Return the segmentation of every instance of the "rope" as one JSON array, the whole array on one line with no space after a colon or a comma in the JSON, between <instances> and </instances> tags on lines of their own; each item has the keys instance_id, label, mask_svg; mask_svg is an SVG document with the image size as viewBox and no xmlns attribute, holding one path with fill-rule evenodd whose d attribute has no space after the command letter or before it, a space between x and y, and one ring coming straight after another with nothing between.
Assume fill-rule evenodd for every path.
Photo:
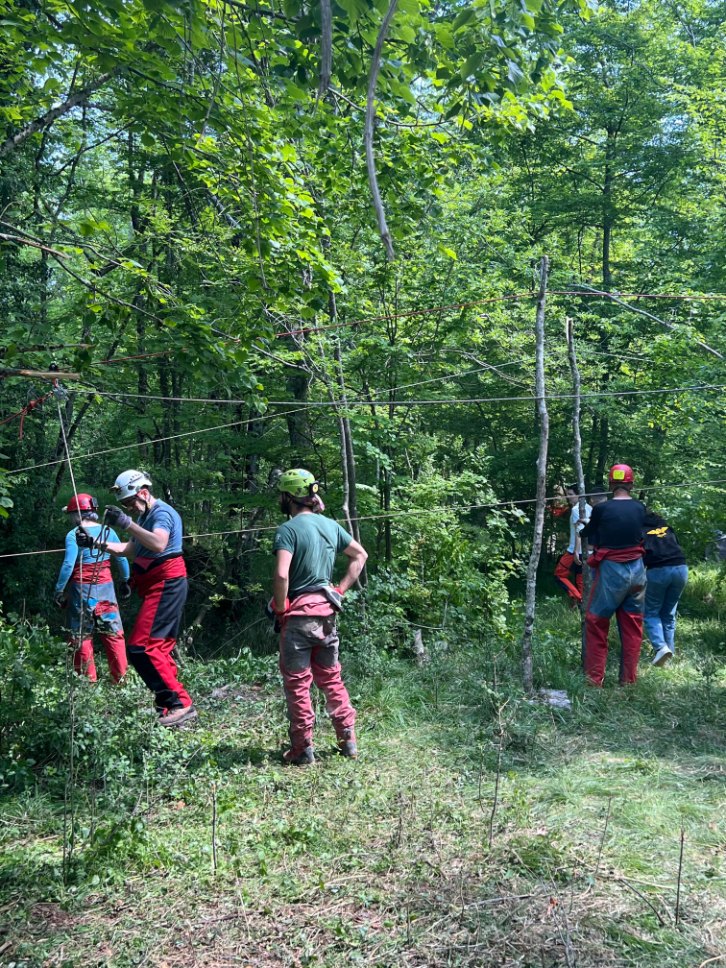
<instances>
[{"instance_id":1,"label":"rope","mask_svg":"<svg viewBox=\"0 0 726 968\"><path fill-rule=\"evenodd\" d=\"M124 399L162 402L191 403L217 405L234 405L249 404L249 400L234 398L209 398L155 395L149 394L128 393L124 391L104 391L93 388L93 392L99 396L112 399ZM478 373L492 373L497 376L496 371L505 367L516 366L530 361L528 357L523 359L499 364L483 364L469 370L454 372L437 377L402 385L395 387L396 391L413 388L418 386L452 380Z\"/></svg>"},{"instance_id":2,"label":"rope","mask_svg":"<svg viewBox=\"0 0 726 968\"><path fill-rule=\"evenodd\" d=\"M391 400L387 399L365 399L321 401L312 401L299 405L297 409L281 413L264 415L197 431L192 431L170 437L152 439L136 444L122 445L126 447L141 446L217 429L223 429L256 420L271 419L304 410L330 407L343 408L350 406L363 407L461 405L467 404L536 402L537 398L534 394L471 398L440 398ZM635 390L607 391L591 391L580 395L584 398L617 397L705 391L714 391L726 389L726 384L695 384L691 385ZM99 395L111 398L117 397L183 403L200 403L238 405L249 401L234 399L220 400L189 397L172 397L104 391L99 391ZM452 374L395 388L396 391L428 383L441 382L479 372L490 372L488 366L456 374ZM565 400L575 398L573 393L546 393L546 400ZM268 400L266 406L292 406L298 401L290 400ZM111 452L119 448L112 449L81 456L95 456ZM36 467L48 466L48 464L37 464ZM599 354L615 356L620 354Z\"/></svg>"},{"instance_id":3,"label":"rope","mask_svg":"<svg viewBox=\"0 0 726 968\"><path fill-rule=\"evenodd\" d=\"M448 511L459 512L482 509L510 508L514 506L522 506L536 503L537 498L532 498L462 505L447 505L388 512L377 514L359 516L351 520L366 521L417 516ZM214 532L197 533L184 535L182 540L194 540L207 537L217 537L278 530L279 525L270 525ZM690 487L707 487L726 483L726 478L656 485L649 485L643 489L647 491L678 489ZM48 549L46 550L0 554L0 559L23 557L31 555L54 554L63 552L65 549ZM546 502L562 501L562 495L555 495L544 498ZM586 492L583 497L589 497L602 492Z\"/></svg>"},{"instance_id":4,"label":"rope","mask_svg":"<svg viewBox=\"0 0 726 968\"><path fill-rule=\"evenodd\" d=\"M362 317L323 326L298 327L273 334L275 338L291 337L303 334L321 332L356 326L367 323L448 312L501 302L535 299L537 293L529 292L502 294L482 299L382 314L368 317ZM616 302L622 299L656 299L676 301L726 301L726 294L711 293L703 294L663 293L627 293L577 289L548 290L548 297L567 296L582 298L608 299ZM161 350L131 356L110 358L89 364L93 366L107 365L166 356L173 354L174 350ZM59 344L51 348L64 348L76 346L84 346L88 344ZM222 334L229 341L240 342L241 337L234 337L229 334ZM35 351L35 346L27 351Z\"/></svg>"},{"instance_id":5,"label":"rope","mask_svg":"<svg viewBox=\"0 0 726 968\"><path fill-rule=\"evenodd\" d=\"M354 400L314 401L280 413L267 414L201 429L122 445L77 456L76 460L81 460L177 439L192 437L219 430L237 427L252 421L263 421L312 409L380 406L379 407L452 406L494 403L534 403L537 398L533 395L473 398L453 398L410 400ZM640 390L608 391L595 391L581 394L581 398L610 398L655 395L686 392L707 392L725 390L726 384L720 385L698 385ZM6 471L6 477L64 463L62 459L38 463ZM574 397L573 393L547 394L547 400L568 400ZM295 401L267 401L270 406L290 406Z\"/></svg>"},{"instance_id":6,"label":"rope","mask_svg":"<svg viewBox=\"0 0 726 968\"><path fill-rule=\"evenodd\" d=\"M25 417L35 409L43 404L45 400L54 394L53 389L39 398L29 401L21 410L1 420L0 421L0 426L9 423L16 418L20 416L19 436L19 440L23 439Z\"/></svg>"},{"instance_id":7,"label":"rope","mask_svg":"<svg viewBox=\"0 0 726 968\"><path fill-rule=\"evenodd\" d=\"M407 400L357 400L317 401L306 404L306 408L346 407L391 406L421 406L460 405L494 403L536 402L538 398L533 395L472 398L450 398ZM720 385L697 385L639 390L607 391L594 391L581 394L581 398L621 397L699 391L710 391L726 389L726 384ZM571 393L550 393L545 395L546 400L566 400L573 399L575 395ZM267 401L270 406L289 406L293 401L274 401Z\"/></svg>"},{"instance_id":8,"label":"rope","mask_svg":"<svg viewBox=\"0 0 726 968\"><path fill-rule=\"evenodd\" d=\"M77 507L81 509L75 479L61 403L65 393L56 379L54 386L54 393L57 407L61 433L72 487ZM79 627L77 645L78 651L83 645L84 606L82 600L79 612ZM78 550L79 582L83 586L83 552L80 547Z\"/></svg>"},{"instance_id":9,"label":"rope","mask_svg":"<svg viewBox=\"0 0 726 968\"><path fill-rule=\"evenodd\" d=\"M139 441L76 456L76 461L109 454L114 454L121 451L176 439L199 435L218 430L236 427L253 421L257 422L284 416L302 411L306 407L299 407L292 410L279 413L256 416L247 419L186 432L168 436ZM64 463L64 459L38 463L20 468L7 470L6 476L22 473L46 467L54 466Z\"/></svg>"},{"instance_id":10,"label":"rope","mask_svg":"<svg viewBox=\"0 0 726 968\"><path fill-rule=\"evenodd\" d=\"M320 326L298 327L276 333L275 338L293 337L304 334L321 332L356 326L371 322L384 321L460 310L499 302L537 299L537 294L532 292L502 294L482 299L398 312L394 312L368 317L358 318L342 322ZM566 290L548 290L548 298L552 296L571 296L581 298L591 298L615 300L628 298L639 299L662 299L678 301L726 301L726 294L692 294L648 293L607 293L603 291L595 291L564 289Z\"/></svg>"}]
</instances>

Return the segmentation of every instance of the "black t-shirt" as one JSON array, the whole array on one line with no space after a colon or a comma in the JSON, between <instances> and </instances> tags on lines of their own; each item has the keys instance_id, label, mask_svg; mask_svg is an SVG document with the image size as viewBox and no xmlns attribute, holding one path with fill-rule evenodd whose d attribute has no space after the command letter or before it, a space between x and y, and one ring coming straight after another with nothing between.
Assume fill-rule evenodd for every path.
<instances>
[{"instance_id":1,"label":"black t-shirt","mask_svg":"<svg viewBox=\"0 0 726 968\"><path fill-rule=\"evenodd\" d=\"M581 533L586 536L591 545L598 548L621 549L637 546L642 543L646 510L642 503L633 499L628 500L610 500L594 507L589 523Z\"/></svg>"},{"instance_id":2,"label":"black t-shirt","mask_svg":"<svg viewBox=\"0 0 726 968\"><path fill-rule=\"evenodd\" d=\"M644 542L645 552L644 561L647 568L686 565L686 559L674 533L665 520L651 511L646 517Z\"/></svg>"}]
</instances>

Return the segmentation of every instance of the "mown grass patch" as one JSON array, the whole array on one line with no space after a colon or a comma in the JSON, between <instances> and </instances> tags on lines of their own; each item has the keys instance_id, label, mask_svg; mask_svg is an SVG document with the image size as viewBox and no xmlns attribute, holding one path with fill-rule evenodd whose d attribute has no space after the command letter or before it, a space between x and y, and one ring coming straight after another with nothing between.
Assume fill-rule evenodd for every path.
<instances>
[{"instance_id":1,"label":"mown grass patch","mask_svg":"<svg viewBox=\"0 0 726 968\"><path fill-rule=\"evenodd\" d=\"M665 670L652 670L644 658L639 685L626 691L609 684L603 691L584 690L578 672L577 618L557 601L545 601L538 616L538 678L543 686L568 682L574 709L568 713L524 698L517 684L516 635L509 642L440 643L423 669L395 657L378 658L374 670L361 674L369 658L351 655L349 682L360 711L361 758L354 763L335 756L333 731L319 706L318 765L308 770L285 769L278 758L285 734L284 708L271 661L194 665L186 671L203 712L198 726L172 734L154 731L143 690L79 692L79 726L91 726L97 754L83 757L76 779L73 858L63 882L63 786L37 766L35 784L5 797L0 810L0 901L6 928L0 938L0 959L19 966L348 965L696 966L723 953L726 927L726 803L724 666L704 643L701 617L681 622L679 660ZM675 923L681 828L685 837L679 924Z\"/></svg>"}]
</instances>

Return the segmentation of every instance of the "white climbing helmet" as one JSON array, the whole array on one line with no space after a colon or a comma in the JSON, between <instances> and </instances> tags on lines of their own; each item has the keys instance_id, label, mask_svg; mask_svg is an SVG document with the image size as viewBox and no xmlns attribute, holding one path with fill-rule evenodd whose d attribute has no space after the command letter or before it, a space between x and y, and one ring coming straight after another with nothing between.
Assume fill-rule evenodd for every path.
<instances>
[{"instance_id":1,"label":"white climbing helmet","mask_svg":"<svg viewBox=\"0 0 726 968\"><path fill-rule=\"evenodd\" d=\"M111 490L119 501L123 501L135 496L143 488L149 488L153 485L150 479L144 472L134 469L130 469L123 472L117 477Z\"/></svg>"}]
</instances>

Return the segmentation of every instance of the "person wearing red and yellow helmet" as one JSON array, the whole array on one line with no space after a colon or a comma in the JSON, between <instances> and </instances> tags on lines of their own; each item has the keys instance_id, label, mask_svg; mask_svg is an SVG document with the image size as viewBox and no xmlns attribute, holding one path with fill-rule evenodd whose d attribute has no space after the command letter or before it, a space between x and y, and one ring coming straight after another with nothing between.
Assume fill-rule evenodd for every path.
<instances>
[{"instance_id":1,"label":"person wearing red and yellow helmet","mask_svg":"<svg viewBox=\"0 0 726 968\"><path fill-rule=\"evenodd\" d=\"M587 679L593 686L603 686L608 649L608 636L611 617L616 616L621 643L621 654L619 680L621 685L635 683L642 642L646 571L643 561L644 551L643 541L646 512L644 505L630 496L635 481L633 471L628 464L615 464L610 468L609 481L612 499L593 508L590 521L582 532L594 550L588 563L596 572L586 610L586 637L584 666Z\"/></svg>"}]
</instances>

